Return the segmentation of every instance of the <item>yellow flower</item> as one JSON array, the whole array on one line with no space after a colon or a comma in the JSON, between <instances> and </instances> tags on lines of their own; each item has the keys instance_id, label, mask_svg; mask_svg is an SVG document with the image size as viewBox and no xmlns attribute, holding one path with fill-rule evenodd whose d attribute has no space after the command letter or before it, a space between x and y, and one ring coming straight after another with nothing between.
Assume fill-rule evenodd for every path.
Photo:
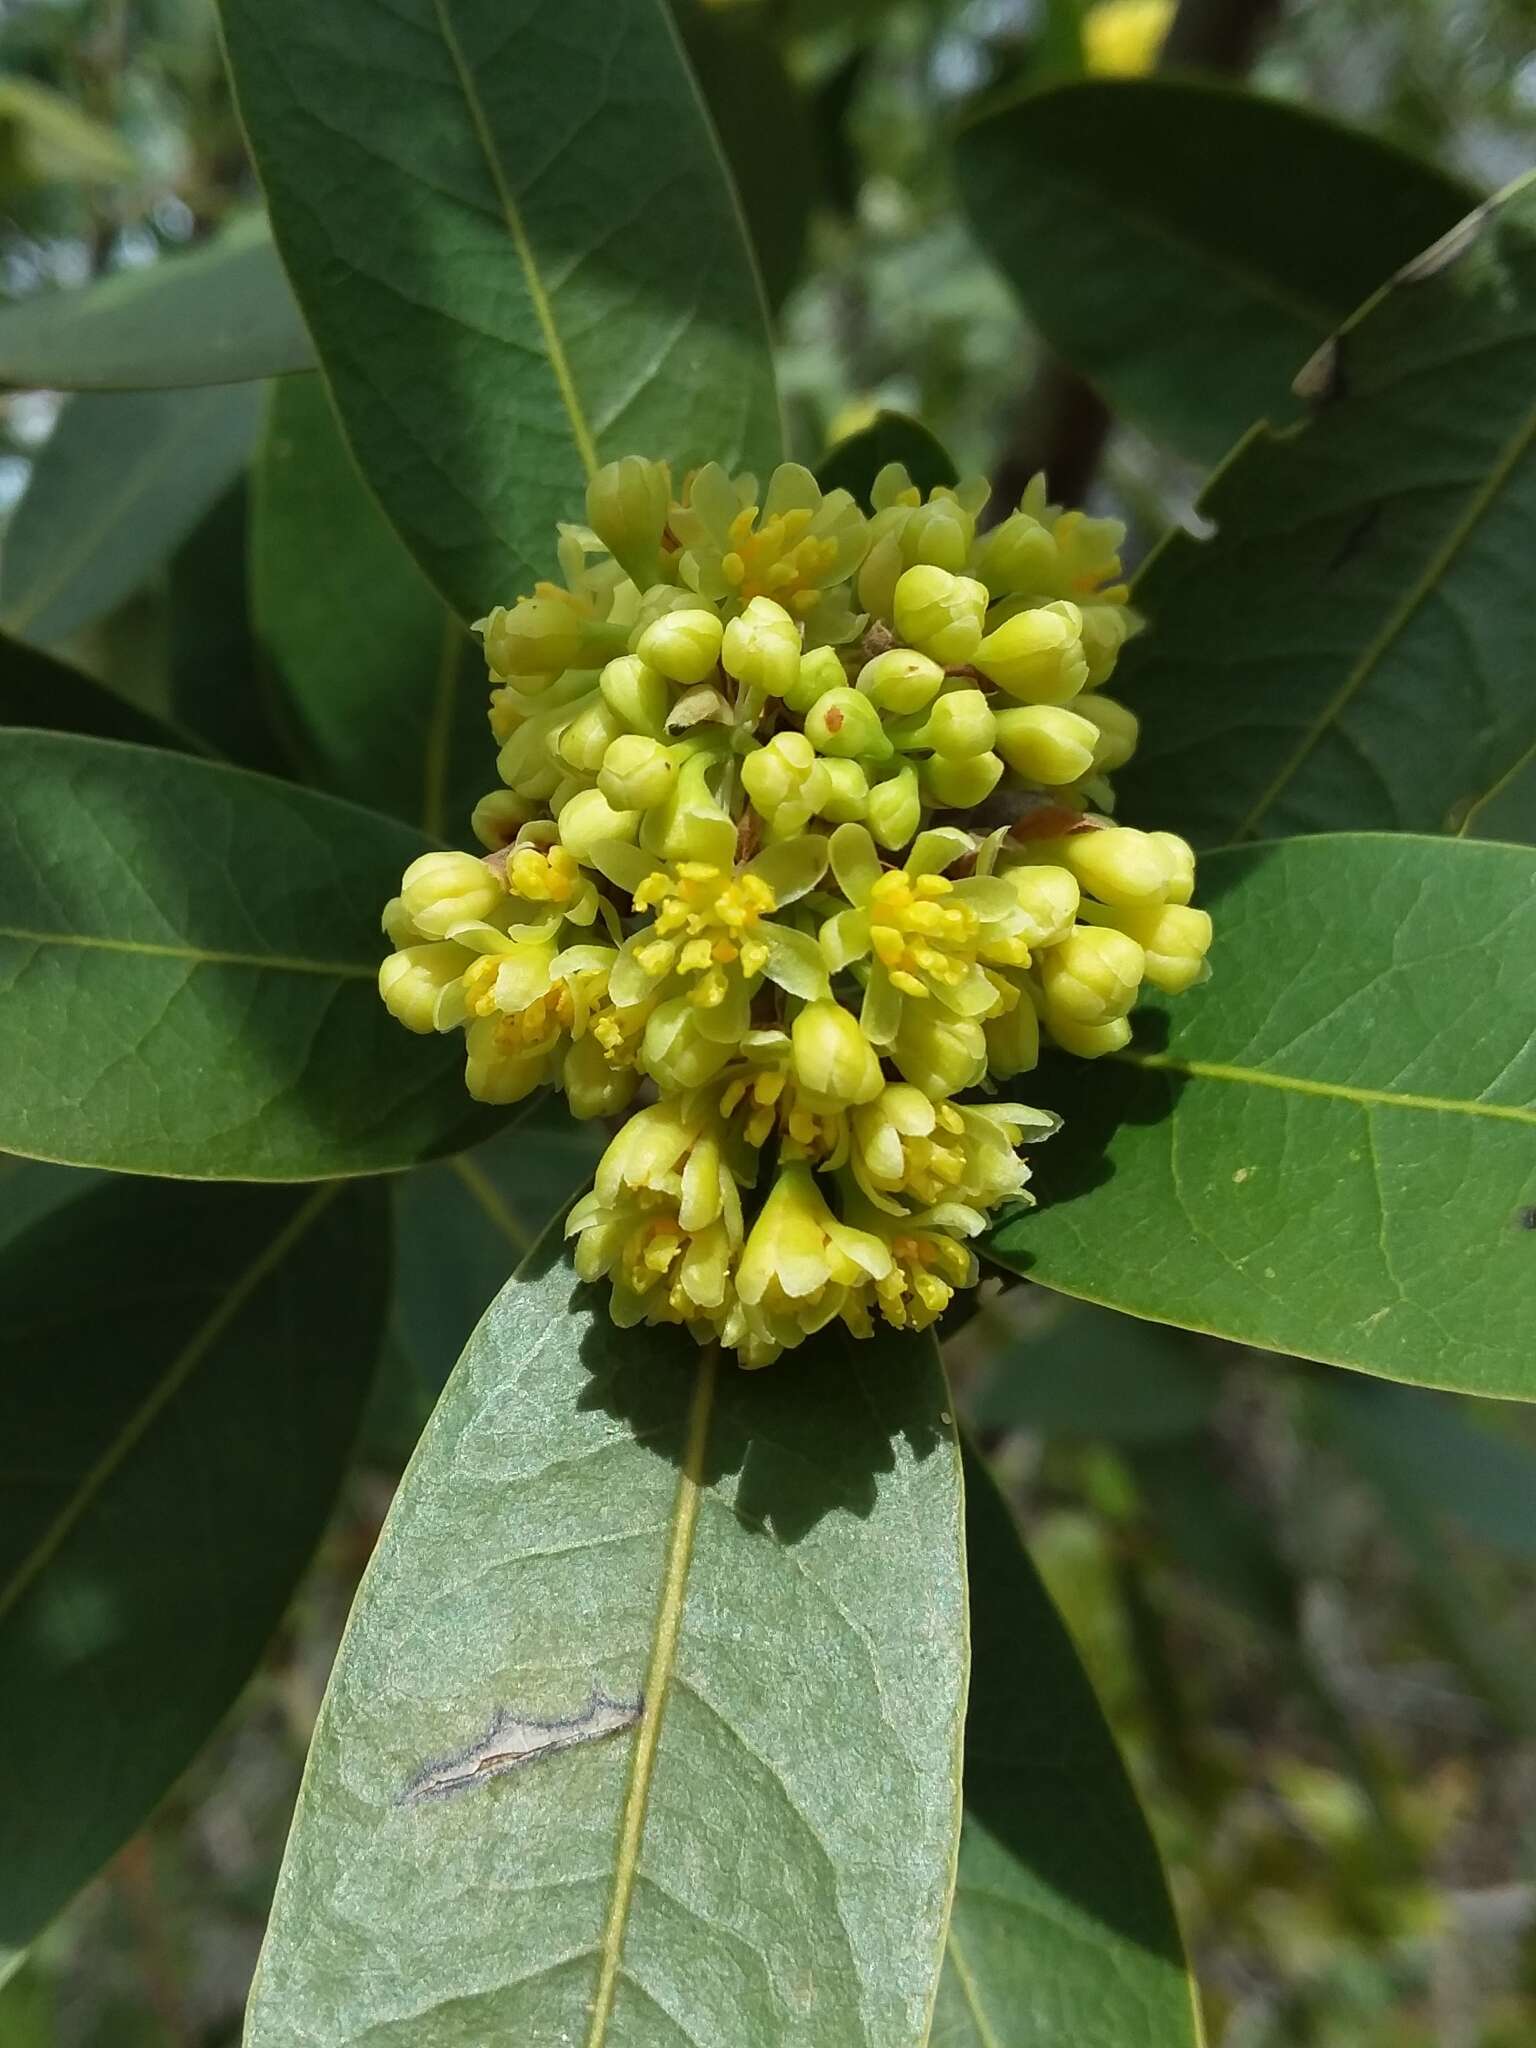
<instances>
[{"instance_id":1,"label":"yellow flower","mask_svg":"<svg viewBox=\"0 0 1536 2048\"><path fill-rule=\"evenodd\" d=\"M743 1248L737 1267L736 1289L751 1346L746 1363L765 1363L781 1349L793 1347L840 1315L853 1293L890 1274L891 1252L871 1233L848 1227L834 1217L809 1166L799 1163L783 1166Z\"/></svg>"},{"instance_id":2,"label":"yellow flower","mask_svg":"<svg viewBox=\"0 0 1536 2048\"><path fill-rule=\"evenodd\" d=\"M770 847L747 864L729 870L707 862L685 861L650 868L635 879L636 866L647 868L645 856L630 848L599 849L613 879L632 887L635 911L655 911L653 921L623 943L609 986L619 1006L683 996L698 1014L697 1024L707 1037L735 1047L749 1025L751 997L764 977L805 1000L825 993L825 973L815 941L773 916L816 885L826 864L827 842L815 834Z\"/></svg>"},{"instance_id":3,"label":"yellow flower","mask_svg":"<svg viewBox=\"0 0 1536 2048\"><path fill-rule=\"evenodd\" d=\"M720 1331L734 1306L730 1264L744 1232L739 1193L722 1148L720 1133L695 1099L688 1107L666 1101L635 1112L605 1151L591 1192L572 1208L565 1234L577 1236L576 1268L583 1280L613 1279L613 1319L623 1327L640 1321L691 1324L701 1341Z\"/></svg>"},{"instance_id":4,"label":"yellow flower","mask_svg":"<svg viewBox=\"0 0 1536 2048\"><path fill-rule=\"evenodd\" d=\"M861 1020L865 1033L878 1046L893 1045L902 1024L904 1002L934 1003L960 1018L977 1019L994 1012L1004 999L988 966L1026 965L1030 954L1017 934L1025 921L1013 889L999 878L973 876L956 881L938 871L972 848L966 834L942 830L924 832L915 840L903 868L883 869L868 830L854 824L839 827L830 841L832 869L850 908L829 918L821 927L820 944L831 972L869 960Z\"/></svg>"},{"instance_id":5,"label":"yellow flower","mask_svg":"<svg viewBox=\"0 0 1536 2048\"><path fill-rule=\"evenodd\" d=\"M979 1274L975 1256L954 1232L973 1233L986 1221L978 1212L948 1202L907 1217L893 1217L867 1204L851 1201L847 1210L865 1235L884 1249L888 1260L885 1271L872 1275L862 1288L848 1290L841 1311L850 1330L858 1337L870 1336L875 1313L897 1329L923 1330L931 1326L949 1305L956 1290L974 1285Z\"/></svg>"},{"instance_id":6,"label":"yellow flower","mask_svg":"<svg viewBox=\"0 0 1536 2048\"><path fill-rule=\"evenodd\" d=\"M1099 0L1085 12L1082 22L1083 59L1087 73L1097 76L1139 76L1153 70L1175 12L1175 0Z\"/></svg>"},{"instance_id":7,"label":"yellow flower","mask_svg":"<svg viewBox=\"0 0 1536 2048\"><path fill-rule=\"evenodd\" d=\"M740 611L755 597L769 597L806 630L809 644L845 637L853 630L854 614L845 599L829 598L828 593L848 580L863 557L868 541L867 522L851 495L841 488L824 495L809 469L787 462L776 467L760 507L754 477L730 478L718 464L708 464L692 476L671 515L671 528L683 548L678 567L683 583L709 601Z\"/></svg>"}]
</instances>

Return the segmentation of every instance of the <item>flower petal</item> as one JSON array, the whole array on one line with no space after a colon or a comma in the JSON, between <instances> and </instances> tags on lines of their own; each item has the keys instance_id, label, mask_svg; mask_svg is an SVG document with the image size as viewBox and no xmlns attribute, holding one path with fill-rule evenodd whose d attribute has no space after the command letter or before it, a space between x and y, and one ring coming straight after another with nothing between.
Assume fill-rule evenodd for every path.
<instances>
[{"instance_id":1,"label":"flower petal","mask_svg":"<svg viewBox=\"0 0 1536 2048\"><path fill-rule=\"evenodd\" d=\"M831 866L839 887L850 904L860 906L865 902L880 876L881 864L871 835L863 825L855 823L842 824L832 835L829 844Z\"/></svg>"}]
</instances>

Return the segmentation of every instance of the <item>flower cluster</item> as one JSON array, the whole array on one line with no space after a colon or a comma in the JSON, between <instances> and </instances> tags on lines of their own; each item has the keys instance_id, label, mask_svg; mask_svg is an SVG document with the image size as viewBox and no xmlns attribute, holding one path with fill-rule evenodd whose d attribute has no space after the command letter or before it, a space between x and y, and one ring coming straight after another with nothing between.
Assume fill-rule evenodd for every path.
<instances>
[{"instance_id":1,"label":"flower cluster","mask_svg":"<svg viewBox=\"0 0 1536 2048\"><path fill-rule=\"evenodd\" d=\"M569 1225L583 1277L609 1279L617 1322L673 1322L759 1366L824 1325L926 1327L977 1273L969 1243L998 1205L1028 1199L1020 1145L1050 1134L1055 1117L996 1095L996 1085L1035 1066L1042 1039L1085 1058L1119 1049L1142 984L1177 993L1203 977L1211 923L1191 905L1194 859L1182 840L1114 824L1110 775L1135 749L1137 720L1102 689L1136 623L1119 570L1120 526L1048 504L1039 479L1011 514L981 533L984 483L920 493L894 464L875 481L872 518L796 464L778 467L766 489L709 464L675 488L666 465L632 456L598 471L587 492L587 524L560 530L562 579L482 619L500 783L472 817L484 854L433 851L413 862L383 919L395 949L379 973L384 1002L410 1030L465 1032L469 1092L494 1104L557 1085L577 1116L623 1119Z\"/></svg>"}]
</instances>

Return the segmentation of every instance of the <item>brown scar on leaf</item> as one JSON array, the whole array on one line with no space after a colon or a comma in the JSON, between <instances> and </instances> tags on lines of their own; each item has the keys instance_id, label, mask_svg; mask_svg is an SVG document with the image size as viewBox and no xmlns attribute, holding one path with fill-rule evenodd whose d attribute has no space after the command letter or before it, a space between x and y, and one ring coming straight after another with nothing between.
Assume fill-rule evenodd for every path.
<instances>
[{"instance_id":1,"label":"brown scar on leaf","mask_svg":"<svg viewBox=\"0 0 1536 2048\"><path fill-rule=\"evenodd\" d=\"M636 1726L644 1710L643 1694L631 1700L616 1700L595 1689L584 1707L569 1716L547 1719L517 1715L507 1708L498 1711L482 1739L466 1749L426 1763L398 1795L396 1804L415 1804L468 1789L571 1748L607 1738Z\"/></svg>"},{"instance_id":2,"label":"brown scar on leaf","mask_svg":"<svg viewBox=\"0 0 1536 2048\"><path fill-rule=\"evenodd\" d=\"M1347 395L1348 383L1341 337L1337 335L1328 338L1305 363L1291 382L1294 395L1312 405L1320 406L1337 401Z\"/></svg>"}]
</instances>

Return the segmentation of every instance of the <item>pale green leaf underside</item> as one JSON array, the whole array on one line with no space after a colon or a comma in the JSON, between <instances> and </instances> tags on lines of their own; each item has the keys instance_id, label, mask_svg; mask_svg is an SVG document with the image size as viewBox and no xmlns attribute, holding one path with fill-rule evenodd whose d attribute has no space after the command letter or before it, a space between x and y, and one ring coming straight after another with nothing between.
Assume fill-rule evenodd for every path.
<instances>
[{"instance_id":1,"label":"pale green leaf underside","mask_svg":"<svg viewBox=\"0 0 1536 2048\"><path fill-rule=\"evenodd\" d=\"M780 436L762 298L717 146L659 0L395 0L330 0L223 0L231 67L279 244L358 462L408 545L463 617L473 618L552 570L555 521L581 517L584 477L598 461L632 451L670 458L680 471L710 457L757 466L778 459Z\"/></svg>"},{"instance_id":2,"label":"pale green leaf underside","mask_svg":"<svg viewBox=\"0 0 1536 2048\"><path fill-rule=\"evenodd\" d=\"M0 1949L23 1946L147 1817L246 1681L318 1538L340 1484L377 1355L388 1289L388 1209L382 1186L311 1189L202 1188L114 1181L69 1201L8 1243L0 1257L0 1312L8 1338L0 1414L6 1469L0 1491L0 1703L9 1760L7 1797L0 1804Z\"/></svg>"},{"instance_id":3,"label":"pale green leaf underside","mask_svg":"<svg viewBox=\"0 0 1536 2048\"><path fill-rule=\"evenodd\" d=\"M391 1170L471 1140L477 1121L462 1085L460 1050L448 1041L409 1036L386 1013L376 991L380 909L425 841L406 827L337 800L206 761L67 735L0 732L0 1149L68 1163L175 1176L280 1180Z\"/></svg>"},{"instance_id":4,"label":"pale green leaf underside","mask_svg":"<svg viewBox=\"0 0 1536 2048\"><path fill-rule=\"evenodd\" d=\"M244 215L199 248L73 291L47 294L0 310L0 383L58 389L133 390L232 383L314 368L314 352L261 213Z\"/></svg>"},{"instance_id":5,"label":"pale green leaf underside","mask_svg":"<svg viewBox=\"0 0 1536 2048\"><path fill-rule=\"evenodd\" d=\"M968 124L956 138L961 191L975 231L1052 345L1128 417L1197 458L1214 463L1259 416L1279 422L1296 412L1290 380L1309 355L1390 273L1442 234L1476 203L1476 191L1374 138L1285 103L1193 80L1097 79L1026 94Z\"/></svg>"},{"instance_id":6,"label":"pale green leaf underside","mask_svg":"<svg viewBox=\"0 0 1536 2048\"><path fill-rule=\"evenodd\" d=\"M939 1965L958 1812L958 1741L966 1658L959 1463L935 1348L928 1339L826 1340L756 1376L710 1362L677 1330L618 1332L563 1262L508 1285L472 1341L417 1451L360 1594L317 1730L248 2020L248 2048L482 2048L492 2040L629 2048L918 2048ZM407 1796L423 1767L478 1744L499 1713L566 1719L598 1695L631 1704L644 1693L640 1725L434 1799Z\"/></svg>"},{"instance_id":7,"label":"pale green leaf underside","mask_svg":"<svg viewBox=\"0 0 1536 2048\"><path fill-rule=\"evenodd\" d=\"M1155 1844L1076 1651L1022 1545L1008 1510L979 1460L966 1456L966 1534L971 1597L972 1677L966 1724L965 1818L945 1965L929 2048L1198 2048L1202 2039L1195 1993Z\"/></svg>"},{"instance_id":8,"label":"pale green leaf underside","mask_svg":"<svg viewBox=\"0 0 1536 2048\"><path fill-rule=\"evenodd\" d=\"M1322 394L1307 422L1281 433L1260 432L1238 449L1200 501L1217 530L1205 541L1175 532L1139 576L1135 593L1152 626L1127 652L1115 684L1144 718L1142 749L1118 781L1126 815L1207 843L1332 828L1455 831L1468 816L1481 837L1506 831L1489 796L1509 784L1536 750L1536 610L1529 601L1528 565L1536 555L1536 180L1492 203L1348 323L1316 379Z\"/></svg>"},{"instance_id":9,"label":"pale green leaf underside","mask_svg":"<svg viewBox=\"0 0 1536 2048\"><path fill-rule=\"evenodd\" d=\"M1034 1163L1040 1208L1004 1223L990 1241L993 1254L1045 1284L1140 1315L1397 1378L1483 1395L1536 1399L1536 1229L1529 1227L1536 1171L1536 855L1520 848L1406 836L1333 835L1215 853L1200 864L1200 893L1217 922L1211 983L1143 1015L1127 1054L1092 1064L1052 1058L1033 1079L1032 1098L1065 1114L1067 1129Z\"/></svg>"}]
</instances>

